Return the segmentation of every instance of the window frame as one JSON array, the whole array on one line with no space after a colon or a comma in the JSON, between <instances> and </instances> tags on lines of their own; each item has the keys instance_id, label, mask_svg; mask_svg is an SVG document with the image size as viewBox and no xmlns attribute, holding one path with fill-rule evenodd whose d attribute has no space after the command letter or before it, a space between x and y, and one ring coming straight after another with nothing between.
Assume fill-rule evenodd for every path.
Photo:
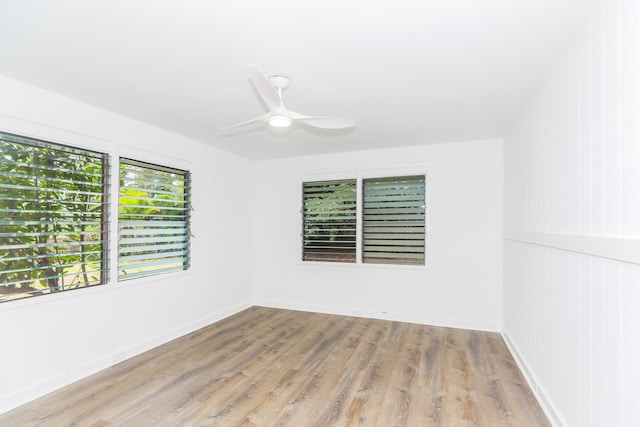
<instances>
[{"instance_id":1,"label":"window frame","mask_svg":"<svg viewBox=\"0 0 640 427\"><path fill-rule=\"evenodd\" d=\"M431 270L431 248L431 228L430 223L431 213L429 168L427 164L411 164L398 166L337 170L323 170L300 174L298 178L300 192L298 196L302 199L301 189L304 182L347 179L356 179L357 199L356 209L357 213L356 244L356 262L338 262L304 261L301 255L298 259L298 264L306 266L314 266L323 267L327 266L353 268L419 270ZM424 193L425 212L424 225L425 229L424 258L424 264L389 264L367 263L363 262L363 183L364 179L402 177L404 176L424 176ZM304 227L302 219L299 223L301 240L304 235Z\"/></svg>"},{"instance_id":2,"label":"window frame","mask_svg":"<svg viewBox=\"0 0 640 427\"><path fill-rule=\"evenodd\" d=\"M357 261L358 251L357 252L358 230L358 215L357 210L358 202L357 197L358 193L357 189L358 181L354 178L345 178L347 179L327 180L308 180L302 182L302 207L301 211L302 217L302 260L306 262L354 263ZM335 185L348 184L348 189L353 189L353 198L346 201L354 206L346 210L353 213L355 221L347 220L338 222L337 225L341 228L352 228L353 232L353 260L350 259L351 255L350 246L342 248L340 244L331 245L322 249L331 249L322 255L319 247L305 244L308 237L306 230L309 223L314 221L308 221L307 210L307 200L310 198L306 190L307 184L320 186L325 185L328 187ZM330 219L340 219L343 210L342 207L331 212ZM339 237L340 231L336 231L335 235L330 236L332 240ZM332 194L335 192L329 187L326 192ZM319 226L321 232L326 231L325 227ZM350 258L346 260L337 259L339 258ZM344 243L351 243L351 240Z\"/></svg>"},{"instance_id":3,"label":"window frame","mask_svg":"<svg viewBox=\"0 0 640 427\"><path fill-rule=\"evenodd\" d=\"M362 249L361 260L363 264L407 265L424 266L426 262L426 176L422 174L383 177L362 178L362 191L360 195L362 210L362 234L361 245ZM385 243L391 241L385 233L367 241L366 233L368 225L375 230L385 223L384 228L391 229L385 232L392 236L397 232L397 224L409 228L400 233L409 235L416 234L415 224L409 224L416 219L409 220L408 216L413 215L422 216L422 225L417 227L423 229L417 240L423 243L419 245L411 245L417 239L408 237L396 238L403 250L366 250L367 244L373 247L381 249L389 246ZM410 200L414 202L421 202L421 205L416 204L400 206L396 205L375 207L369 212L366 207L367 199L367 181L374 181L374 185L385 185L385 182L392 183L389 187L393 188L392 193L389 197L373 203L391 204L398 202L407 203L398 199L398 197L408 197L415 198L415 188L421 189L421 200ZM365 217L369 215L375 216L379 215L378 209L388 209L392 208L392 212L383 215L391 217L383 221L375 220L367 221ZM410 184L410 192L405 194L406 188L400 190L401 185L393 185L397 182L421 182L422 186ZM368 252L370 254L387 255L378 257L367 257ZM414 254L421 254L421 258L410 257ZM410 249L416 247L423 249L416 251ZM372 243L377 240L384 243ZM399 262L392 262L395 257ZM416 258L419 262L411 261Z\"/></svg>"},{"instance_id":4,"label":"window frame","mask_svg":"<svg viewBox=\"0 0 640 427\"><path fill-rule=\"evenodd\" d=\"M49 292L17 298L7 298L0 300L0 306L20 306L45 303L49 300L73 298L84 295L111 291L119 286L132 286L143 285L162 278L162 275L145 276L119 283L117 279L118 265L118 215L119 197L117 197L119 188L119 174L119 158L124 157L144 163L148 163L188 172L191 184L193 183L192 162L170 154L147 151L131 145L110 142L100 138L42 127L34 129L18 126L12 129L1 128L0 133L20 139L42 142L46 147L50 146L63 147L67 150L79 153L94 153L107 159L102 169L106 175L106 182L104 176L102 189L108 196L102 204L103 209L108 215L103 222L103 251L106 255L101 262L102 270L109 270L99 283L72 288L85 290L81 292ZM190 184L189 201L189 227L190 233L189 268L193 259L192 244L192 204L193 186ZM191 274L190 270L176 270L172 275L180 274L185 275ZM50 295L49 298L31 298L38 295ZM12 304L1 304L10 300Z\"/></svg>"},{"instance_id":5,"label":"window frame","mask_svg":"<svg viewBox=\"0 0 640 427\"><path fill-rule=\"evenodd\" d=\"M131 283L164 276L166 274L183 273L191 268L191 241L192 235L191 222L192 200L192 172L187 168L177 167L138 159L139 156L120 155L118 159L117 204L117 222L115 242L117 248L115 260L116 268L114 269L116 282L121 283ZM184 213L185 217L184 222L185 252L182 264L182 268L173 268L169 270L156 271L152 271L148 274L142 274L136 273L130 277L125 274L121 274L121 244L120 191L121 189L120 184L122 168L123 163L131 166L135 166L150 169L159 172L166 172L184 176L183 182L185 191L184 196Z\"/></svg>"},{"instance_id":6,"label":"window frame","mask_svg":"<svg viewBox=\"0 0 640 427\"><path fill-rule=\"evenodd\" d=\"M51 192L58 193L64 196L69 193L84 194L97 198L97 200L86 200L82 206L92 206L100 208L90 215L98 215L99 221L88 221L89 225L94 224L100 227L93 234L100 236L98 240L88 241L80 238L81 245L99 245L98 253L100 258L92 264L99 263L99 269L91 271L81 270L85 281L79 284L68 284L54 290L45 287L45 292L25 292L24 296L16 298L0 298L0 303L12 301L23 301L32 300L32 296L65 294L70 290L94 288L110 283L110 278L111 256L110 257L111 239L110 233L112 222L110 215L111 197L111 173L112 169L111 156L108 152L91 148L84 148L66 143L24 135L12 132L0 131L1 138L9 143L19 144L66 155L70 157L61 157L62 161L74 163L72 156L82 156L92 160L87 161L87 165L93 164L99 166L100 170L99 174L85 171L79 173L81 177L97 176L100 180L95 182L88 178L77 179L72 170L60 177L48 177L47 181L84 185L98 186L102 190L98 193L85 189L88 193L81 190L73 190L69 191L63 187L49 187ZM46 235L57 236L53 243L58 243L57 237L67 238L74 235L75 228L70 226L67 230L60 229L49 231ZM87 259L85 251L79 251L77 255L82 256L81 261L63 265L60 258L55 269L73 266L91 265L91 261ZM51 212L57 212L64 204L79 205L81 201L53 199L52 207L56 208ZM65 254L56 251L57 255L47 253L46 258L70 256L75 254ZM82 212L86 214L89 210L81 211L69 210L66 215L74 216ZM90 236L93 232L82 227L77 233ZM70 276L69 272L62 270L62 274L47 277L54 278ZM42 171L55 170L52 165L36 168ZM89 273L99 272L99 280L93 277L89 280ZM60 246L71 246L71 241L65 241ZM26 233L38 233L41 238L42 233L35 231L27 231ZM33 198L34 203L46 199ZM44 280L46 278L37 278L33 282Z\"/></svg>"}]
</instances>

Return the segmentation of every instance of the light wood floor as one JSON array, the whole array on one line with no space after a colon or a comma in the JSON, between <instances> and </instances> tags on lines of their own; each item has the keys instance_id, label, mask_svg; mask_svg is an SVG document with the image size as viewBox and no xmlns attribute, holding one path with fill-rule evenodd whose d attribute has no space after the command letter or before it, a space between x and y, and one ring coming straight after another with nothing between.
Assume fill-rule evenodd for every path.
<instances>
[{"instance_id":1,"label":"light wood floor","mask_svg":"<svg viewBox=\"0 0 640 427\"><path fill-rule=\"evenodd\" d=\"M549 426L547 421L499 334L359 318L253 307L231 317L121 363L0 416L1 426L198 426L202 425L289 426Z\"/></svg>"}]
</instances>

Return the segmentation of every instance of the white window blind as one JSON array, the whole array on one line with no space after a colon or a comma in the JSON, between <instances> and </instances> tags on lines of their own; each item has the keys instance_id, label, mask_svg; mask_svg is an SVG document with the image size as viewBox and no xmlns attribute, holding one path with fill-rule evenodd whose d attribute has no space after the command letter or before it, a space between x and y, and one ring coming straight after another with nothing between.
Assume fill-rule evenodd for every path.
<instances>
[{"instance_id":1,"label":"white window blind","mask_svg":"<svg viewBox=\"0 0 640 427\"><path fill-rule=\"evenodd\" d=\"M356 256L356 229L357 225L356 216L356 179L344 180L303 182L303 261L355 262Z\"/></svg>"},{"instance_id":2,"label":"white window blind","mask_svg":"<svg viewBox=\"0 0 640 427\"><path fill-rule=\"evenodd\" d=\"M404 177L374 178L363 180L363 262L368 263L395 264L424 265L425 261L425 176L406 176Z\"/></svg>"},{"instance_id":3,"label":"white window blind","mask_svg":"<svg viewBox=\"0 0 640 427\"><path fill-rule=\"evenodd\" d=\"M107 154L80 149L15 135L0 133L0 301L4 301L106 283L108 279L108 209L109 163Z\"/></svg>"},{"instance_id":4,"label":"white window blind","mask_svg":"<svg viewBox=\"0 0 640 427\"><path fill-rule=\"evenodd\" d=\"M122 280L188 269L190 262L190 172L127 159L120 159L119 212L119 226L118 279Z\"/></svg>"}]
</instances>

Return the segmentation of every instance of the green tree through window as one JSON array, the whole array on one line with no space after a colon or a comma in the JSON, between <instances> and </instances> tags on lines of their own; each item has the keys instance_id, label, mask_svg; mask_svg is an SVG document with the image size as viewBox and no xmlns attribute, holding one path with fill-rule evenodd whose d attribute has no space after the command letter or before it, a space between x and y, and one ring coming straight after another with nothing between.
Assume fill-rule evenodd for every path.
<instances>
[{"instance_id":1,"label":"green tree through window","mask_svg":"<svg viewBox=\"0 0 640 427\"><path fill-rule=\"evenodd\" d=\"M303 182L303 261L355 262L356 256L356 180L338 180L336 181Z\"/></svg>"},{"instance_id":2,"label":"green tree through window","mask_svg":"<svg viewBox=\"0 0 640 427\"><path fill-rule=\"evenodd\" d=\"M0 301L106 283L108 276L108 224L107 220L108 158L106 154L83 150L14 135L0 133Z\"/></svg>"},{"instance_id":3,"label":"green tree through window","mask_svg":"<svg viewBox=\"0 0 640 427\"><path fill-rule=\"evenodd\" d=\"M426 223L425 174L417 175L302 182L303 206L302 260L307 261L322 261L356 263L410 265L425 266ZM359 241L357 237L358 219L360 219L361 237ZM357 197L357 189L361 187L362 195ZM359 249L361 254L360 260L355 260Z\"/></svg>"},{"instance_id":4,"label":"green tree through window","mask_svg":"<svg viewBox=\"0 0 640 427\"><path fill-rule=\"evenodd\" d=\"M189 268L190 230L190 176L189 172L141 162L129 159L120 159L119 209L119 236L118 277L122 280L185 269Z\"/></svg>"}]
</instances>

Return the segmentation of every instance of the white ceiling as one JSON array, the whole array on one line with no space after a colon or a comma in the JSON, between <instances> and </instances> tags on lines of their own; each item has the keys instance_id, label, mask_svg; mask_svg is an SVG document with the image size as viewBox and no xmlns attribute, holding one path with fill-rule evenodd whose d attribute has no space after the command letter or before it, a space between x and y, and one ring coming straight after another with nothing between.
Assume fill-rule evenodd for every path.
<instances>
[{"instance_id":1,"label":"white ceiling","mask_svg":"<svg viewBox=\"0 0 640 427\"><path fill-rule=\"evenodd\" d=\"M591 0L326 0L313 2L300 0L182 0L1 0L0 5L0 74L17 79L254 159L258 159L500 137L567 41ZM257 117L264 112L248 81L244 67L249 63L257 64L268 74L287 74L292 83L284 94L286 107L307 115L332 115L356 120L356 128L349 132L312 132L296 127L283 136L264 130L223 137L218 128Z\"/></svg>"}]
</instances>

